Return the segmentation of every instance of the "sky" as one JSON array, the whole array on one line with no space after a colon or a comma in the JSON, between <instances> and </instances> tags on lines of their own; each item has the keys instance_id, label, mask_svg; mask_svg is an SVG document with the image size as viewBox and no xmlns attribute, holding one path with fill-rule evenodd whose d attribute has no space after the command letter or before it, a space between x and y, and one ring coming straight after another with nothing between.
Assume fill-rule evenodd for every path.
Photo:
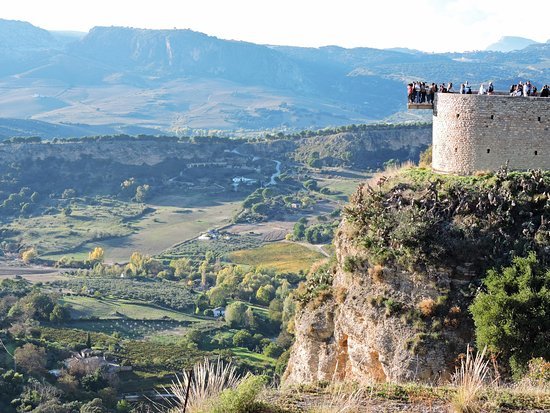
<instances>
[{"instance_id":1,"label":"sky","mask_svg":"<svg viewBox=\"0 0 550 413\"><path fill-rule=\"evenodd\" d=\"M95 26L124 26L157 29L190 29L225 39L243 40L263 44L317 47L328 45L383 48L404 47L432 52L481 50L504 36L520 36L543 42L550 40L550 0L524 0L520 2L508 0L278 0L9 0L2 0L0 18L27 21L39 27L50 30L86 31Z\"/></svg>"}]
</instances>

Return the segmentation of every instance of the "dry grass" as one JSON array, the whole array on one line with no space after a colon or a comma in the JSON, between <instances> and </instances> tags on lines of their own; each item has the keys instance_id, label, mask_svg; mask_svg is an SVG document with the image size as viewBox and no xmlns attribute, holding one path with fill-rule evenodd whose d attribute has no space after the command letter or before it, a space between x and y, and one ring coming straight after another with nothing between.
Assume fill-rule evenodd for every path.
<instances>
[{"instance_id":1,"label":"dry grass","mask_svg":"<svg viewBox=\"0 0 550 413\"><path fill-rule=\"evenodd\" d=\"M489 373L489 365L490 359L485 359L486 347L481 353L477 352L474 356L472 351L468 345L466 355L461 361L461 368L457 369L453 377L453 385L456 386L456 392L451 401L451 407L453 412L458 413L476 413L481 411L481 404L479 397Z\"/></svg>"},{"instance_id":2,"label":"dry grass","mask_svg":"<svg viewBox=\"0 0 550 413\"><path fill-rule=\"evenodd\" d=\"M381 283L384 281L383 273L384 267L378 264L371 267L368 270L368 272L374 282Z\"/></svg>"},{"instance_id":3,"label":"dry grass","mask_svg":"<svg viewBox=\"0 0 550 413\"><path fill-rule=\"evenodd\" d=\"M434 299L428 298L429 299L424 299L418 304L418 308L424 317L429 317L433 315L435 311L437 305Z\"/></svg>"},{"instance_id":4,"label":"dry grass","mask_svg":"<svg viewBox=\"0 0 550 413\"><path fill-rule=\"evenodd\" d=\"M274 269L279 272L293 272L297 273L301 271L307 272L313 263L323 258L323 255L317 251L311 249L297 243L287 242L278 242L267 244L259 248L237 251L229 254L229 259L236 264L250 265L256 267L260 266Z\"/></svg>"},{"instance_id":5,"label":"dry grass","mask_svg":"<svg viewBox=\"0 0 550 413\"><path fill-rule=\"evenodd\" d=\"M340 385L335 390L331 392L329 398L324 398L316 403L312 408L308 410L308 413L366 413L371 411L368 407L364 405L365 395L364 390L356 390L349 392L345 391Z\"/></svg>"},{"instance_id":6,"label":"dry grass","mask_svg":"<svg viewBox=\"0 0 550 413\"><path fill-rule=\"evenodd\" d=\"M407 161L401 164L391 165L381 172L376 173L372 178L367 181L367 185L368 185L374 188L382 187L384 183L401 174L403 170L412 168L417 166L411 161Z\"/></svg>"},{"instance_id":7,"label":"dry grass","mask_svg":"<svg viewBox=\"0 0 550 413\"><path fill-rule=\"evenodd\" d=\"M166 399L169 405L168 413L205 413L210 412L224 390L236 388L242 380L236 373L236 367L229 363L225 363L218 358L214 363L207 359L194 365L192 372L184 371L182 376L177 376L176 379L169 388L165 388L164 393L175 394L175 399ZM190 381L189 394L187 402L187 409L184 411L188 385ZM160 407L158 411L164 411Z\"/></svg>"},{"instance_id":8,"label":"dry grass","mask_svg":"<svg viewBox=\"0 0 550 413\"><path fill-rule=\"evenodd\" d=\"M347 296L347 289L343 287L337 287L335 291L335 299L338 304L343 304Z\"/></svg>"}]
</instances>

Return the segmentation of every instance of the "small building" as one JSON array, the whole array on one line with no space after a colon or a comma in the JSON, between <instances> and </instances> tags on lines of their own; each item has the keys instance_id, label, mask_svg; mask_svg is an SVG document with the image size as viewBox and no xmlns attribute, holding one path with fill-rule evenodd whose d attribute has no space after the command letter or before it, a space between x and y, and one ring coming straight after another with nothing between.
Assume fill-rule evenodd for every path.
<instances>
[{"instance_id":1,"label":"small building","mask_svg":"<svg viewBox=\"0 0 550 413\"><path fill-rule=\"evenodd\" d=\"M224 316L225 314L225 308L223 307L218 307L213 309L213 315L215 318L219 318Z\"/></svg>"}]
</instances>

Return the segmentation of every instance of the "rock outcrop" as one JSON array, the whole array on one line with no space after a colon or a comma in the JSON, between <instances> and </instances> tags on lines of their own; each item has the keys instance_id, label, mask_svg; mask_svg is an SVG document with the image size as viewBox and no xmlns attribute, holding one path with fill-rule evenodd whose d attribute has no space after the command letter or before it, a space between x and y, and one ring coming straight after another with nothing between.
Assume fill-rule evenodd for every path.
<instances>
[{"instance_id":1,"label":"rock outcrop","mask_svg":"<svg viewBox=\"0 0 550 413\"><path fill-rule=\"evenodd\" d=\"M546 217L549 209L550 174L537 171L521 174L508 174L504 171L477 177L463 178L437 175L421 169L410 169L374 183L373 187L359 188L344 212L344 218L335 237L335 262L321 270L312 271L307 282L298 295L300 306L295 319L295 341L284 378L288 384L330 380L350 380L365 383L390 381L395 382L420 380L430 382L445 381L454 370L457 357L466 350L466 343L473 343L474 327L468 309L488 268L507 266L514 256L523 256L533 250L546 261L550 253L547 242L550 235Z\"/></svg>"},{"instance_id":2,"label":"rock outcrop","mask_svg":"<svg viewBox=\"0 0 550 413\"><path fill-rule=\"evenodd\" d=\"M441 378L446 378L453 369L452 359L464 348L470 336L468 331L452 329L447 331L429 331L434 324L432 313L449 291L464 286L468 281L454 280L452 274L445 269L428 274L393 267L365 264L350 273L344 268L350 257L361 257L363 251L355 245L345 223L340 229L336 242L337 260L332 287L333 294L318 308L307 307L296 318L296 340L285 376L287 383L298 383L328 380L355 380L363 382L409 381L416 380L435 381ZM448 318L447 324L458 324L464 310L456 308L455 318ZM426 316L420 312L421 303L425 303ZM441 321L437 319L437 327Z\"/></svg>"}]
</instances>

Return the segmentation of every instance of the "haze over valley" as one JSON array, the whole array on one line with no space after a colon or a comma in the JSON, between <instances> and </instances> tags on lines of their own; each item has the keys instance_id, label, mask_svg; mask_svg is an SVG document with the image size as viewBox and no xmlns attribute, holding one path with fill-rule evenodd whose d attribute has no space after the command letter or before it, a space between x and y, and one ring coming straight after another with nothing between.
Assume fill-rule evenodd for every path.
<instances>
[{"instance_id":1,"label":"haze over valley","mask_svg":"<svg viewBox=\"0 0 550 413\"><path fill-rule=\"evenodd\" d=\"M497 89L506 90L519 79L529 79L539 86L550 74L549 43L536 43L507 53L488 51L434 54L411 50L386 50L363 47L351 49L333 46L314 48L260 45L239 41L224 40L188 30L148 30L117 27L96 27L85 34L46 31L24 22L0 20L0 136L74 137L115 133L140 134L193 134L197 131L244 131L317 129L330 126L388 121L414 121L430 119L422 115L406 113L405 84L413 79L443 83L468 81L472 84L493 81ZM502 39L501 44L509 48L510 39Z\"/></svg>"}]
</instances>

